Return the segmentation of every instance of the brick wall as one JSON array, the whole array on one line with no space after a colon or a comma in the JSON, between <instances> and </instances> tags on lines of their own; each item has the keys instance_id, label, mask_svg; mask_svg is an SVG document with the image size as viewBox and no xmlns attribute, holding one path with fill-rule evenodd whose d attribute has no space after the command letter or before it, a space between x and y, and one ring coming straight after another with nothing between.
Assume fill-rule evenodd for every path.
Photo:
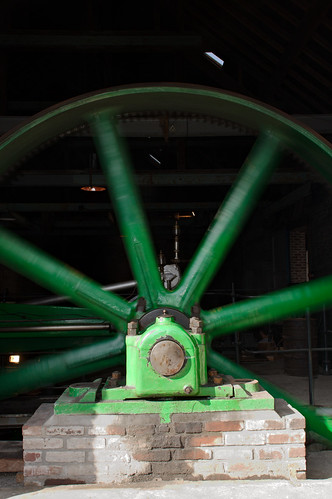
<instances>
[{"instance_id":1,"label":"brick wall","mask_svg":"<svg viewBox=\"0 0 332 499\"><path fill-rule=\"evenodd\" d=\"M304 228L298 228L290 231L289 238L290 271L290 277L291 283L297 283L306 282L308 275L307 257L306 248L306 233Z\"/></svg>"},{"instance_id":2,"label":"brick wall","mask_svg":"<svg viewBox=\"0 0 332 499\"><path fill-rule=\"evenodd\" d=\"M304 417L281 400L276 400L276 411L268 410L173 414L170 424L161 424L157 414L84 416L76 415L53 415L53 405L44 403L23 428L24 466L25 483L43 485L78 483L124 483L156 479L171 480L179 478L189 480L265 478L306 478Z\"/></svg>"}]
</instances>

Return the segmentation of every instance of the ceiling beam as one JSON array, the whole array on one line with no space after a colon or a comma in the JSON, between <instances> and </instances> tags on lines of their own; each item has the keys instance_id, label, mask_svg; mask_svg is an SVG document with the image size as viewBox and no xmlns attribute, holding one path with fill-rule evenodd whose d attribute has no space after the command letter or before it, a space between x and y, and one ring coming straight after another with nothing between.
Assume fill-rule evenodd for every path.
<instances>
[{"instance_id":1,"label":"ceiling beam","mask_svg":"<svg viewBox=\"0 0 332 499\"><path fill-rule=\"evenodd\" d=\"M14 202L12 203L0 203L0 213L24 212L37 213L55 213L59 212L78 213L83 213L106 212L112 211L112 207L110 203L100 203L96 202L92 203L26 203ZM204 202L194 201L192 202L177 202L143 203L146 210L151 211L166 211L183 212L195 210L205 211L218 209L220 203L216 202Z\"/></svg>"},{"instance_id":2,"label":"ceiling beam","mask_svg":"<svg viewBox=\"0 0 332 499\"><path fill-rule=\"evenodd\" d=\"M227 171L217 171L211 170L203 171L199 170L183 171L174 170L158 172L154 170L140 173L135 175L137 184L141 186L201 186L232 185L237 177L237 172ZM47 173L39 169L38 171L20 172L14 177L10 179L6 179L6 183L1 185L20 187L75 187L79 188L89 184L89 172L75 172L65 173L61 171L57 172ZM296 184L303 183L310 180L309 173L302 171L281 171L273 174L271 180L271 184ZM104 175L97 173L93 175L93 184L100 186L106 186Z\"/></svg>"},{"instance_id":3,"label":"ceiling beam","mask_svg":"<svg viewBox=\"0 0 332 499\"><path fill-rule=\"evenodd\" d=\"M80 51L93 50L91 51L99 50L116 52L127 50L140 50L144 49L163 50L170 50L200 48L202 44L201 36L193 35L181 35L159 34L146 32L133 35L129 33L125 32L121 34L103 33L98 32L91 34L85 34L45 33L44 34L25 31L21 33L10 33L0 34L0 48L5 49L55 49Z\"/></svg>"}]
</instances>

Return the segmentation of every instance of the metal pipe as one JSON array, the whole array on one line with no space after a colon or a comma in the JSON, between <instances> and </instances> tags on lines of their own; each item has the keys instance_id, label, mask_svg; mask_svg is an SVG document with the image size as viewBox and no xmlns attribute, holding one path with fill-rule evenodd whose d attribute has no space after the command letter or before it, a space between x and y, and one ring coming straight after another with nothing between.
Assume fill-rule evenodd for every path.
<instances>
[{"instance_id":1,"label":"metal pipe","mask_svg":"<svg viewBox=\"0 0 332 499\"><path fill-rule=\"evenodd\" d=\"M0 334L4 332L41 332L64 331L79 331L102 330L110 330L110 324L98 324L84 325L78 324L80 325L54 326L38 326L32 327L34 326L24 327L6 327L0 329Z\"/></svg>"},{"instance_id":2,"label":"metal pipe","mask_svg":"<svg viewBox=\"0 0 332 499\"><path fill-rule=\"evenodd\" d=\"M237 364L240 364L240 360L239 341L239 332L237 331L235 331L234 336L235 346L236 360ZM232 282L232 289L231 293L232 299L232 303L235 303L235 289L234 282Z\"/></svg>"},{"instance_id":3,"label":"metal pipe","mask_svg":"<svg viewBox=\"0 0 332 499\"><path fill-rule=\"evenodd\" d=\"M205 332L209 333L211 338L233 333L237 330L242 330L247 329L280 319L286 318L296 313L303 312L310 306L310 311L315 311L325 304L332 305L332 276L328 276L305 283L295 285L291 287L276 291L260 297L242 301L219 308L207 311L202 311L202 318L204 322Z\"/></svg>"},{"instance_id":4,"label":"metal pipe","mask_svg":"<svg viewBox=\"0 0 332 499\"><path fill-rule=\"evenodd\" d=\"M127 321L132 317L135 312L134 307L119 296L102 290L99 284L90 279L51 256L27 242L21 239L3 228L0 228L0 259L4 264L55 293L70 296L72 301L79 305L90 309L97 317L101 317L112 323L116 327L118 331L126 331Z\"/></svg>"},{"instance_id":5,"label":"metal pipe","mask_svg":"<svg viewBox=\"0 0 332 499\"><path fill-rule=\"evenodd\" d=\"M34 300L25 301L24 304L35 305L43 305L61 303L65 301L70 300L70 298L65 296L57 296L53 297L47 297ZM131 281L127 281L119 283L103 286L101 289L105 291L118 291L136 286L137 282L133 280Z\"/></svg>"},{"instance_id":6,"label":"metal pipe","mask_svg":"<svg viewBox=\"0 0 332 499\"><path fill-rule=\"evenodd\" d=\"M1 377L0 392L0 399L3 399L38 388L47 386L64 381L81 377L83 375L87 374L116 365L122 364L124 360L125 340L123 335L119 333L111 338L86 346L75 349L59 354L42 357L30 362L25 363L19 368L2 373Z\"/></svg>"},{"instance_id":7,"label":"metal pipe","mask_svg":"<svg viewBox=\"0 0 332 499\"><path fill-rule=\"evenodd\" d=\"M310 405L314 405L314 391L313 374L312 353L311 329L311 321L309 309L307 309L306 312L307 337L308 345L308 365L309 387L309 401Z\"/></svg>"},{"instance_id":8,"label":"metal pipe","mask_svg":"<svg viewBox=\"0 0 332 499\"><path fill-rule=\"evenodd\" d=\"M324 332L323 330L324 346L324 351L325 349L323 360L323 374L328 375L330 372L330 362L329 357L327 351L329 350L328 347L328 333L326 317L326 308L324 304L323 311L323 326Z\"/></svg>"},{"instance_id":9,"label":"metal pipe","mask_svg":"<svg viewBox=\"0 0 332 499\"><path fill-rule=\"evenodd\" d=\"M309 348L297 348L299 349L273 350L250 350L246 349L245 351L249 353L256 354L267 354L265 353L271 354L276 353L281 354L286 353L307 352ZM311 352L318 351L326 351L324 350L332 351L332 347L328 347L326 350L324 347L318 347L316 348L311 348Z\"/></svg>"}]
</instances>

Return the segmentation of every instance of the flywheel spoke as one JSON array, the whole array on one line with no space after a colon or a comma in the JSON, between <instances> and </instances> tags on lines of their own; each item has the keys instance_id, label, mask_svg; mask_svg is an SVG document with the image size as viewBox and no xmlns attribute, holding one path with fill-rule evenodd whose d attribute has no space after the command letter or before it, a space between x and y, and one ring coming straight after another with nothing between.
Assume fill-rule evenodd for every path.
<instances>
[{"instance_id":1,"label":"flywheel spoke","mask_svg":"<svg viewBox=\"0 0 332 499\"><path fill-rule=\"evenodd\" d=\"M157 261L144 212L138 191L136 187L127 151L117 131L114 118L108 113L104 112L94 117L92 121L92 125L96 134L96 144L102 166L106 176L110 193L121 231L124 237L124 242L134 277L137 282L140 296L144 297L147 303L147 307L150 308L158 304L158 296L165 293L158 270Z\"/></svg>"},{"instance_id":2,"label":"flywheel spoke","mask_svg":"<svg viewBox=\"0 0 332 499\"><path fill-rule=\"evenodd\" d=\"M97 342L92 345L85 346L58 354L43 357L33 361L28 362L18 369L12 370L1 375L0 399L6 398L38 388L81 376L124 363L124 335L118 333L109 339Z\"/></svg>"},{"instance_id":3,"label":"flywheel spoke","mask_svg":"<svg viewBox=\"0 0 332 499\"><path fill-rule=\"evenodd\" d=\"M287 401L291 406L299 411L306 419L306 427L329 440L332 441L332 432L327 418L325 419L317 416L315 411L312 407L303 405L302 403L287 392L275 386L263 378L259 377L252 372L226 358L220 354L211 349L209 349L207 353L207 361L209 366L214 368L221 373L226 373L238 379L257 379L263 388L265 388L274 398L281 398Z\"/></svg>"},{"instance_id":4,"label":"flywheel spoke","mask_svg":"<svg viewBox=\"0 0 332 499\"><path fill-rule=\"evenodd\" d=\"M218 269L223 262L249 216L252 212L260 195L270 178L281 157L281 151L278 139L272 135L263 134L257 140L246 160L237 179L219 210L215 218L197 250L191 262L186 269L182 280L175 294L179 297L180 307L189 311L191 306L198 302Z\"/></svg>"},{"instance_id":5,"label":"flywheel spoke","mask_svg":"<svg viewBox=\"0 0 332 499\"><path fill-rule=\"evenodd\" d=\"M332 276L328 276L311 282L297 285L259 297L243 301L220 308L202 312L205 330L212 338L257 326L296 314L305 312L308 308L312 311L318 310L324 306L332 306Z\"/></svg>"},{"instance_id":6,"label":"flywheel spoke","mask_svg":"<svg viewBox=\"0 0 332 499\"><path fill-rule=\"evenodd\" d=\"M88 308L100 317L109 321L120 331L125 331L127 322L134 315L134 305L128 303L123 299L116 295L101 289L100 285L68 266L0 227L0 260L9 267L55 293L67 296L74 302L79 305Z\"/></svg>"}]
</instances>

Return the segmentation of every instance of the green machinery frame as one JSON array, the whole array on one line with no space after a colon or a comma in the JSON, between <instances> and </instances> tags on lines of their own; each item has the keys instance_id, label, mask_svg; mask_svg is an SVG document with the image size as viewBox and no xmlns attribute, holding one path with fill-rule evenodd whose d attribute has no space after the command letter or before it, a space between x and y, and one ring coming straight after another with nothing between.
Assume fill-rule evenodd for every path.
<instances>
[{"instance_id":1,"label":"green machinery frame","mask_svg":"<svg viewBox=\"0 0 332 499\"><path fill-rule=\"evenodd\" d=\"M27 154L49 140L88 123L94 133L97 151L105 174L114 209L124 238L125 247L134 277L137 281L139 300L130 303L113 293L102 290L100 285L6 230L0 228L0 259L4 264L57 294L68 296L81 309L59 309L55 307L34 307L34 313L43 315L50 324L56 324L59 317L72 326L88 322L96 327L88 334L96 336L95 342L24 365L20 369L2 374L0 393L3 398L38 387L73 378L124 362L125 336L129 323L140 319L143 314L160 309L172 308L189 317L228 254L246 221L252 212L260 195L281 159L285 149L289 149L310 164L330 182L332 181L332 148L327 141L280 111L239 95L223 92L216 89L185 85L159 84L139 87L120 87L78 97L42 112L17 129L2 137L0 143L0 174L12 167ZM170 112L206 115L239 123L258 132L258 137L241 170L176 288L171 291L165 289L161 281L149 229L135 183L127 151L117 132L116 119L128 113L166 113ZM215 309L201 311L207 354L207 363L219 371L228 373L237 378L258 378L253 374L214 351L211 347L212 338L229 334L308 310L315 311L332 305L332 275L314 281ZM30 327L36 327L36 334L20 333L11 328L15 316L29 313L27 306L2 304L0 308L3 317L0 341L24 348L31 341L41 344L46 340L66 343L65 328L60 334L37 331L38 321ZM260 378L260 382L273 396L285 398L305 415L308 427L330 440L332 434L328 420L317 417L313 408L302 405L287 394ZM76 335L79 339L85 337L82 328L77 327ZM117 333L106 330L107 324L112 324ZM141 297L145 302L145 311L139 306Z\"/></svg>"}]
</instances>

